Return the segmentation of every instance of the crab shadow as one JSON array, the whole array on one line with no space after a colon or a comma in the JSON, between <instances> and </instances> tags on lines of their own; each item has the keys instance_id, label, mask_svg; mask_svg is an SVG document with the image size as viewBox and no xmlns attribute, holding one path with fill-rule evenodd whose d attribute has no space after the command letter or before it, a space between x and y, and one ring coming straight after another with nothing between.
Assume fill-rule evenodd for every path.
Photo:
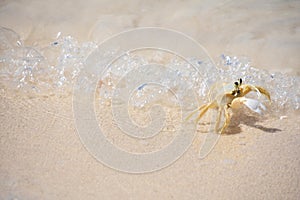
<instances>
[{"instance_id":1,"label":"crab shadow","mask_svg":"<svg viewBox=\"0 0 300 200\"><path fill-rule=\"evenodd\" d=\"M279 132L282 131L281 129L263 126L264 125L257 124L257 122L261 122L265 120L263 117L254 115L250 115L246 113L240 112L233 114L231 120L230 124L224 134L229 135L237 134L242 132L240 125L246 125L246 126L258 129L264 132L271 133Z\"/></svg>"}]
</instances>

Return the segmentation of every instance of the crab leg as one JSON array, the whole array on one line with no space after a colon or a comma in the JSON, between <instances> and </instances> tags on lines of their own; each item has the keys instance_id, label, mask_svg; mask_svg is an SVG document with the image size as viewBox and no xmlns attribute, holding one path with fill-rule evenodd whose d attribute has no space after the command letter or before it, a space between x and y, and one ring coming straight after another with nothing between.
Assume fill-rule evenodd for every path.
<instances>
[{"instance_id":1,"label":"crab leg","mask_svg":"<svg viewBox=\"0 0 300 200\"><path fill-rule=\"evenodd\" d=\"M187 116L185 120L189 120L195 113L202 109L206 106L208 105L206 104L205 104L201 106L200 107L193 111Z\"/></svg>"},{"instance_id":2,"label":"crab leg","mask_svg":"<svg viewBox=\"0 0 300 200\"><path fill-rule=\"evenodd\" d=\"M218 114L215 126L215 132L218 132L221 119L222 111L223 113L223 108L219 108L218 110Z\"/></svg>"},{"instance_id":3,"label":"crab leg","mask_svg":"<svg viewBox=\"0 0 300 200\"><path fill-rule=\"evenodd\" d=\"M212 109L217 107L217 106L216 102L211 102L213 103L206 104L205 108L204 106L203 108L196 120L196 123L198 123L198 122L208 110L208 109Z\"/></svg>"},{"instance_id":4,"label":"crab leg","mask_svg":"<svg viewBox=\"0 0 300 200\"><path fill-rule=\"evenodd\" d=\"M228 126L230 122L231 118L231 117L228 110L230 108L226 105L225 104L224 109L225 121L223 126L220 132L220 133L224 133L223 132Z\"/></svg>"}]
</instances>

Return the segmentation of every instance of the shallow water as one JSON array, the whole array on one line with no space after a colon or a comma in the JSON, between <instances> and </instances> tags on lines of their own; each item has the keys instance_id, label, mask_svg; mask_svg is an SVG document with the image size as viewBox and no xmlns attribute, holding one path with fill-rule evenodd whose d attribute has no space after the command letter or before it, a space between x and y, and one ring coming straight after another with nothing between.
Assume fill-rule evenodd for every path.
<instances>
[{"instance_id":1,"label":"shallow water","mask_svg":"<svg viewBox=\"0 0 300 200\"><path fill-rule=\"evenodd\" d=\"M198 1L194 0L184 1L153 1L149 2L140 0L125 2L118 0L111 2L106 0L64 1L55 0L48 3L35 0L21 1L1 1L0 6L0 26L9 28L20 34L21 38L27 46L37 46L42 47L47 46L54 41L60 32L64 37L69 35L81 42L87 41L100 42L112 35L122 31L138 27L152 26L169 28L185 33L199 41L207 50L213 59L218 59L221 54L249 57L253 66L274 71L294 73L299 73L299 58L298 54L300 50L299 25L299 13L300 5L299 1L287 1L283 0L269 1L248 0L241 2L228 0L224 1L215 0L211 1L206 0Z\"/></svg>"}]
</instances>

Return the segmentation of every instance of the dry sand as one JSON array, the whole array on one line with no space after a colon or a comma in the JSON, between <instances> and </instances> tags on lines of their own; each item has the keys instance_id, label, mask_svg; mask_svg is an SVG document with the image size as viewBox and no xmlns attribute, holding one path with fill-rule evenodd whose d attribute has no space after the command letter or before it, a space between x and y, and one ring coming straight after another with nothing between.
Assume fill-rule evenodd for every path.
<instances>
[{"instance_id":1,"label":"dry sand","mask_svg":"<svg viewBox=\"0 0 300 200\"><path fill-rule=\"evenodd\" d=\"M246 116L240 115L233 118L233 123L227 133L222 136L213 150L204 160L198 159L199 142L203 142L207 133L207 125L199 125L196 143L177 161L172 165L162 170L146 174L134 175L121 172L106 167L89 154L82 144L76 131L72 114L71 97L26 98L21 96L12 98L2 93L1 98L1 157L0 183L1 199L141 199L296 199L300 198L299 183L300 174L299 170L300 162L299 153L300 145L299 114L290 114L284 119L269 117L259 120L254 116Z\"/></svg>"},{"instance_id":2,"label":"dry sand","mask_svg":"<svg viewBox=\"0 0 300 200\"><path fill-rule=\"evenodd\" d=\"M300 199L300 139L299 112L286 111L287 118L280 119L278 115L258 118L254 115L246 116L235 116L227 134L223 134L212 152L203 161L198 158L199 146L197 142L178 160L172 165L164 169L151 173L136 175L120 172L105 166L92 157L82 144L76 131L72 110L72 96L29 97L18 93L0 89L0 199ZM1 1L0 6L0 25L10 28L18 32L28 45L41 45L53 40L59 31L66 35L71 35L83 41L100 41L106 36L130 27L149 26L161 26L185 32L200 42L214 58L225 52L234 55L244 55L251 59L255 66L275 71L285 71L299 76L300 42L299 33L300 5L299 1L276 1L272 2L248 1L239 2L229 1L192 1L156 2L132 1L128 2L118 1L113 2L107 1L54 1L45 5L40 1L30 1ZM197 133L197 141L203 141L207 133L205 125L200 124Z\"/></svg>"}]
</instances>

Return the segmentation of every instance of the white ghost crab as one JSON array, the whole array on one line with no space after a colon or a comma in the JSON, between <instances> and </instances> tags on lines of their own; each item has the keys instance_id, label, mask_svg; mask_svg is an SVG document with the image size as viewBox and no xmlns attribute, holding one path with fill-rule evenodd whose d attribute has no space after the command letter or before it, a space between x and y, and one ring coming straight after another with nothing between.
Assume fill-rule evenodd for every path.
<instances>
[{"instance_id":1,"label":"white ghost crab","mask_svg":"<svg viewBox=\"0 0 300 200\"><path fill-rule=\"evenodd\" d=\"M230 122L231 116L229 109L232 108L237 109L241 107L241 105L245 105L251 110L260 114L266 109L264 105L258 100L244 97L250 92L255 91L259 96L264 95L271 101L270 95L268 91L260 86L256 86L248 84L242 84L242 79L239 79L239 81L234 83L234 87L230 84L222 83L220 87L220 85L216 85L210 89L209 95L213 100L209 103L203 105L198 108L190 114L187 118L187 120L198 111L200 112L196 120L197 123L209 109L217 109L218 111L217 119L215 127L215 131L218 133L223 133L225 129L226 129ZM219 126L221 121L221 117L224 112L225 121L223 125L220 129Z\"/></svg>"}]
</instances>

